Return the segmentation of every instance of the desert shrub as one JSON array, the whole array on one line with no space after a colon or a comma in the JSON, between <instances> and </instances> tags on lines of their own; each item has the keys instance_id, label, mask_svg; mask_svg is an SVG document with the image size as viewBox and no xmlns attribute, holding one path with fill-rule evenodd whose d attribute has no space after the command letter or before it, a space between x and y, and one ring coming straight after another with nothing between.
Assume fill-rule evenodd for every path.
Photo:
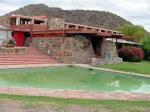
<instances>
[{"instance_id":1,"label":"desert shrub","mask_svg":"<svg viewBox=\"0 0 150 112\"><path fill-rule=\"evenodd\" d=\"M135 62L140 62L144 57L144 53L142 49L141 48L133 47L127 47L125 48L119 49L118 52L119 57L123 58L124 61Z\"/></svg>"}]
</instances>

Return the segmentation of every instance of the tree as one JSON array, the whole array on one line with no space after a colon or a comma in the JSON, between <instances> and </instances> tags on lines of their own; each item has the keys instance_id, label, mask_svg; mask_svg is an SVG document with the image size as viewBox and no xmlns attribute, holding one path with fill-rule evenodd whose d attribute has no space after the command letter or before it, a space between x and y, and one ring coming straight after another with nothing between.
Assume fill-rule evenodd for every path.
<instances>
[{"instance_id":1,"label":"tree","mask_svg":"<svg viewBox=\"0 0 150 112\"><path fill-rule=\"evenodd\" d=\"M145 49L150 51L150 35L143 43L143 45Z\"/></svg>"},{"instance_id":2,"label":"tree","mask_svg":"<svg viewBox=\"0 0 150 112\"><path fill-rule=\"evenodd\" d=\"M143 44L143 43L148 37L148 33L144 28L144 27L137 25L133 25L125 24L127 25L123 25L123 26L119 28L119 32L120 30L126 37L131 38L132 36L132 39L136 42Z\"/></svg>"},{"instance_id":3,"label":"tree","mask_svg":"<svg viewBox=\"0 0 150 112\"><path fill-rule=\"evenodd\" d=\"M143 47L145 55L145 59L150 61L150 35L143 43Z\"/></svg>"}]
</instances>

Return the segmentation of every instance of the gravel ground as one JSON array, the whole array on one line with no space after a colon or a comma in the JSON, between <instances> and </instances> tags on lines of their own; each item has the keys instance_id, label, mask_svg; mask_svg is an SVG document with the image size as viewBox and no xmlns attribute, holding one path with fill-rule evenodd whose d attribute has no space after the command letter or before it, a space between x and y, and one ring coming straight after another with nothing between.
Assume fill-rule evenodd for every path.
<instances>
[{"instance_id":1,"label":"gravel ground","mask_svg":"<svg viewBox=\"0 0 150 112\"><path fill-rule=\"evenodd\" d=\"M58 104L58 105L54 103L55 104L51 103L37 102L30 102L20 101L4 99L0 99L0 112L150 112L150 107L145 107L133 106L132 108L127 106L123 108L121 107L115 108L117 107L110 107L106 105L100 105L94 106L88 105L84 105L72 104L74 105L68 104L67 105L61 104L62 105Z\"/></svg>"},{"instance_id":2,"label":"gravel ground","mask_svg":"<svg viewBox=\"0 0 150 112\"><path fill-rule=\"evenodd\" d=\"M18 101L6 100L0 100L0 112L101 112L100 110L104 110L102 112L107 112L105 108L101 108L101 109L99 108L91 107L76 105L63 106L50 104L40 103L35 104L31 103Z\"/></svg>"}]
</instances>

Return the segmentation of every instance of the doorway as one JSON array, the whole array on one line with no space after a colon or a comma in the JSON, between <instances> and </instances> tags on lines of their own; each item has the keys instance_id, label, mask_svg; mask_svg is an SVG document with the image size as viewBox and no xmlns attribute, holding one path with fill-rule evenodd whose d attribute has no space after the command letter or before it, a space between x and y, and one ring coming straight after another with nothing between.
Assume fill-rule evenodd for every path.
<instances>
[{"instance_id":1,"label":"doorway","mask_svg":"<svg viewBox=\"0 0 150 112\"><path fill-rule=\"evenodd\" d=\"M102 42L102 38L98 37L91 37L91 41L92 45L95 55L96 58L100 58L101 56L102 46L101 48Z\"/></svg>"},{"instance_id":2,"label":"doorway","mask_svg":"<svg viewBox=\"0 0 150 112\"><path fill-rule=\"evenodd\" d=\"M31 36L29 32L25 32L24 35L25 41L24 45L25 47L29 47L30 43Z\"/></svg>"}]
</instances>

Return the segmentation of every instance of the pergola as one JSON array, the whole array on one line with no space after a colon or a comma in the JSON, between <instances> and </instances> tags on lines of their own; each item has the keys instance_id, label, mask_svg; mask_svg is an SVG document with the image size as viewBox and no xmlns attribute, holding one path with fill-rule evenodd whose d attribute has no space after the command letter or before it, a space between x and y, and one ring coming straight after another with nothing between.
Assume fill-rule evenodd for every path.
<instances>
[{"instance_id":1,"label":"pergola","mask_svg":"<svg viewBox=\"0 0 150 112\"><path fill-rule=\"evenodd\" d=\"M111 38L123 38L123 34L120 32L112 30L105 29L96 27L89 26L78 24L71 23L65 22L64 25L63 29L52 30L42 31L33 31L32 33L32 37L55 37L53 36L58 37L64 37L68 35L74 35L78 34L85 35L89 35L102 37Z\"/></svg>"}]
</instances>

